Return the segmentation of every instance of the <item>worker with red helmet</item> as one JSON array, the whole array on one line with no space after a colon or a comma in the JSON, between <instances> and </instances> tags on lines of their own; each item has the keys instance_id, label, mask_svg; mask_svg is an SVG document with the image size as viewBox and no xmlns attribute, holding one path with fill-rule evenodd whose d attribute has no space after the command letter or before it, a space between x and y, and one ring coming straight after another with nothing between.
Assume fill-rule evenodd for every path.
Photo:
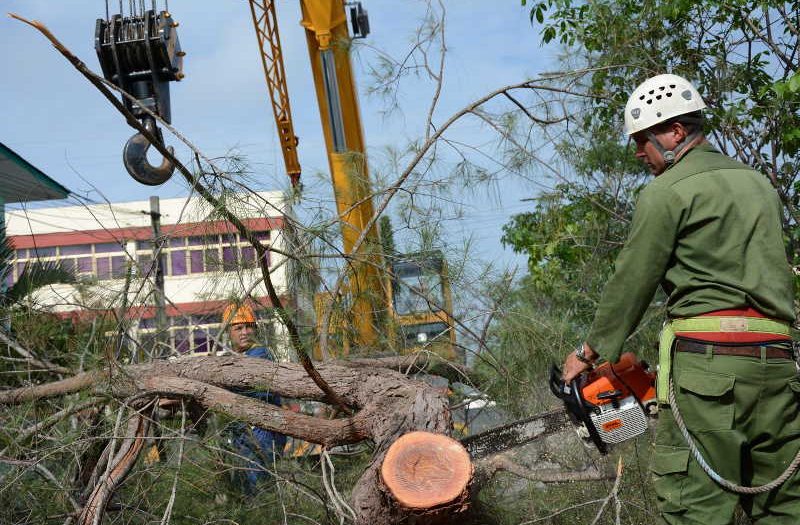
<instances>
[{"instance_id":1,"label":"worker with red helmet","mask_svg":"<svg viewBox=\"0 0 800 525\"><path fill-rule=\"evenodd\" d=\"M783 244L782 209L777 193L763 174L722 154L704 138L702 111L706 106L698 90L683 77L667 74L648 79L634 90L625 108L626 132L636 142L636 155L655 176L640 193L626 243L615 264L615 271L606 286L586 341L566 357L563 379L570 381L593 366L599 358L616 363L626 338L633 333L660 285L666 295L667 320L660 340L657 394L660 405L658 428L651 465L662 523L673 524L733 525L737 504L759 525L800 523L800 479L796 467L800 459L800 389L789 326L795 320L793 276Z\"/></svg>"},{"instance_id":2,"label":"worker with red helmet","mask_svg":"<svg viewBox=\"0 0 800 525\"><path fill-rule=\"evenodd\" d=\"M240 422L235 422L228 427L233 445L237 452L249 460L249 464L245 465L245 493L253 494L259 481L269 479L274 460L282 451L286 442L285 435ZM257 320L253 308L246 304L231 303L225 309L222 316L223 325L228 327L227 331L231 349L235 353L274 361L274 356L270 349L263 345L256 343ZM238 393L259 399L272 404L280 406L281 400L277 394L267 391L239 391Z\"/></svg>"}]
</instances>

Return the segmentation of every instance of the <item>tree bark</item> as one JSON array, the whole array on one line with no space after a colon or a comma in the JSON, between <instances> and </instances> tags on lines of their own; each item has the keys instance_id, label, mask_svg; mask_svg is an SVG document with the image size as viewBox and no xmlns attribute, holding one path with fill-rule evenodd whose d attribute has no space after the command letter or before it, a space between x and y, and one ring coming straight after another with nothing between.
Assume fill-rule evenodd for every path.
<instances>
[{"instance_id":1,"label":"tree bark","mask_svg":"<svg viewBox=\"0 0 800 525\"><path fill-rule=\"evenodd\" d=\"M93 525L101 523L103 514L115 490L131 470L135 464L143 447L150 424L148 417L137 413L127 423L125 437L122 441L119 448L115 453L107 472L94 487L78 519L78 525ZM108 447L113 446L114 440L112 440Z\"/></svg>"},{"instance_id":2,"label":"tree bark","mask_svg":"<svg viewBox=\"0 0 800 525\"><path fill-rule=\"evenodd\" d=\"M0 392L0 404L14 404L45 399L85 390L122 399L151 395L164 397L191 399L209 410L220 412L254 425L328 447L359 442L368 439L376 444L376 452L371 463L353 488L352 503L360 524L371 525L398 523L408 515L408 511L397 505L380 481L379 470L389 445L408 432L418 430L449 435L451 423L446 394L422 382L388 369L322 364L318 368L320 374L348 405L356 408L353 415L332 420L303 415L271 405L235 392L249 390L272 391L285 397L330 402L300 364L281 363L236 355L224 356L188 356L172 361L161 361L81 374L60 381Z\"/></svg>"}]
</instances>

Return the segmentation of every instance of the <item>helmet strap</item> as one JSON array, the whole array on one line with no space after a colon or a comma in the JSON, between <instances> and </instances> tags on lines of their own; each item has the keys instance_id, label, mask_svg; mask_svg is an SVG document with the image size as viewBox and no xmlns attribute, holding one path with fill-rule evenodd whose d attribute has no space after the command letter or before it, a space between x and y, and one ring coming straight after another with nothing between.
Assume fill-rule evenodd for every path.
<instances>
[{"instance_id":1,"label":"helmet strap","mask_svg":"<svg viewBox=\"0 0 800 525\"><path fill-rule=\"evenodd\" d=\"M653 132L648 130L646 133L648 139L661 155L667 167L672 166L682 151L700 135L701 131L698 129L689 134L672 150L666 150L660 142L657 137Z\"/></svg>"}]
</instances>

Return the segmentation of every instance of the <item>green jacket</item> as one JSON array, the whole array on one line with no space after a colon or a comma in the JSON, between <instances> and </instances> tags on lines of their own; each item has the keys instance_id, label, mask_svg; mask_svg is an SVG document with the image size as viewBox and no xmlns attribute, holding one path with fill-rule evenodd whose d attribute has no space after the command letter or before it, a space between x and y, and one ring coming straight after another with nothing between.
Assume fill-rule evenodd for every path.
<instances>
[{"instance_id":1,"label":"green jacket","mask_svg":"<svg viewBox=\"0 0 800 525\"><path fill-rule=\"evenodd\" d=\"M688 317L723 309L753 307L772 318L793 321L793 275L787 260L782 237L781 208L777 194L764 175L704 144L692 149L674 165L649 183L639 196L627 241L616 261L614 274L605 288L587 340L588 344L605 359L614 362L618 360L624 342L638 324L660 284L667 295L667 312L670 318Z\"/></svg>"}]
</instances>

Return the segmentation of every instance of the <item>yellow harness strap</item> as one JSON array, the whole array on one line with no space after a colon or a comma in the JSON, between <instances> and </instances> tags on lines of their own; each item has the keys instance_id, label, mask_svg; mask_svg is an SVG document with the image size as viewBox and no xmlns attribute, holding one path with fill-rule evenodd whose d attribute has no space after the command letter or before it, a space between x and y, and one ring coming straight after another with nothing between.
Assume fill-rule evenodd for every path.
<instances>
[{"instance_id":1,"label":"yellow harness strap","mask_svg":"<svg viewBox=\"0 0 800 525\"><path fill-rule=\"evenodd\" d=\"M675 339L675 335L671 322L667 321L664 325L661 332L659 342L659 362L657 370L657 382L656 387L657 399L659 404L668 404L669 380L671 373L671 350Z\"/></svg>"},{"instance_id":2,"label":"yellow harness strap","mask_svg":"<svg viewBox=\"0 0 800 525\"><path fill-rule=\"evenodd\" d=\"M690 318L676 319L671 321L673 332L737 332L762 333L766 335L785 336L791 336L790 327L788 323L765 318L745 317L728 317L703 316Z\"/></svg>"},{"instance_id":3,"label":"yellow harness strap","mask_svg":"<svg viewBox=\"0 0 800 525\"><path fill-rule=\"evenodd\" d=\"M666 322L660 334L659 347L659 362L657 378L657 397L659 403L668 403L669 385L669 380L671 373L671 354L676 332L686 333L697 332L738 332L761 333L767 336L791 336L791 329L788 323L765 318L700 316L689 318L676 319Z\"/></svg>"}]
</instances>

